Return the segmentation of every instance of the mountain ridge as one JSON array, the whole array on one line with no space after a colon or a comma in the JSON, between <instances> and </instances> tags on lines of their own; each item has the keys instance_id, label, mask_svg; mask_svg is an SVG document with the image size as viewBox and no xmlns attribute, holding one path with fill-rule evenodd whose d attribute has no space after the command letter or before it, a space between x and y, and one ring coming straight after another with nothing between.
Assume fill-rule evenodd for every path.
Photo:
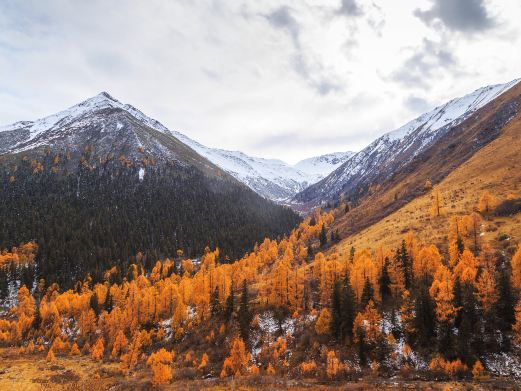
<instances>
[{"instance_id":1,"label":"mountain ridge","mask_svg":"<svg viewBox=\"0 0 521 391\"><path fill-rule=\"evenodd\" d=\"M355 200L360 197L360 192L365 193L374 182L378 176L390 176L397 172L413 159L424 151L438 139L478 110L519 83L520 79L516 79L507 83L488 86L480 88L471 93L459 98L455 98L408 122L404 125L379 137L365 148L353 156L325 178L307 188L293 197L291 202L298 207L307 209L317 206L326 201L334 201L342 195L349 199Z\"/></svg>"},{"instance_id":2,"label":"mountain ridge","mask_svg":"<svg viewBox=\"0 0 521 391\"><path fill-rule=\"evenodd\" d=\"M146 115L138 109L131 105L122 103L107 92L102 92L62 111L33 121L19 121L13 124L0 127L0 155L8 153L19 153L52 143L53 137L45 139L45 134L49 134L55 129L64 127L90 113L102 110L122 110L152 129L161 133L172 136L259 194L266 198L280 202L287 199L324 177L352 154L351 152L328 154L306 159L293 166L278 159L268 159L250 156L242 152L208 147L177 131L172 131L158 121ZM119 120L116 124L117 132L124 126ZM309 174L297 166L306 166L310 170ZM61 135L55 135L56 139Z\"/></svg>"}]
</instances>

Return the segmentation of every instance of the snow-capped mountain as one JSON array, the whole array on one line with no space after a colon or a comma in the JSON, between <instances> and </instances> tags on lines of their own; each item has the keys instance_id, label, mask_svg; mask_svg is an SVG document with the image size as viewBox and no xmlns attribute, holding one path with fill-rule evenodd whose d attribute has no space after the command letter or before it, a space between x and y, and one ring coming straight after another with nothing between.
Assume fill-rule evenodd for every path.
<instances>
[{"instance_id":1,"label":"snow-capped mountain","mask_svg":"<svg viewBox=\"0 0 521 391\"><path fill-rule=\"evenodd\" d=\"M452 129L481 108L517 84L521 78L504 84L494 85L481 88L467 95L452 100L431 110L397 129L387 133L377 139L361 151L355 154L329 175L322 180L304 190L292 199L293 203L311 206L317 205L324 201L336 199L340 194L348 195L358 187L363 186L368 187L375 183L377 178L390 177Z\"/></svg>"},{"instance_id":2,"label":"snow-capped mountain","mask_svg":"<svg viewBox=\"0 0 521 391\"><path fill-rule=\"evenodd\" d=\"M226 171L240 181L244 183L258 193L267 198L277 201L281 201L287 199L326 176L348 158L352 152L330 154L306 159L292 166L278 159L268 159L250 156L240 151L233 151L207 147L193 140L181 133L173 131L174 136L219 167Z\"/></svg>"},{"instance_id":3,"label":"snow-capped mountain","mask_svg":"<svg viewBox=\"0 0 521 391\"><path fill-rule=\"evenodd\" d=\"M156 158L183 161L188 154L193 162L199 160L198 156L202 156L237 179L264 197L278 201L287 199L326 176L343 162L351 153L338 153L307 159L292 166L280 160L251 157L239 151L231 151L207 147L176 131L171 131L155 119L150 118L131 105L122 103L105 92L95 96L65 110L35 121L22 121L0 128L0 154L9 153L18 153L44 146L59 145L63 148L69 148L73 145L83 145L88 137L92 137L92 132L98 133L101 141L97 147L97 153L120 153L124 151L114 150L114 146L124 144L131 148L126 153L137 154L139 150L145 150ZM195 151L197 155L166 146L165 142L172 143L179 142ZM142 129L150 129L158 132L164 136L156 139ZM200 166L206 164L199 161Z\"/></svg>"},{"instance_id":4,"label":"snow-capped mountain","mask_svg":"<svg viewBox=\"0 0 521 391\"><path fill-rule=\"evenodd\" d=\"M306 173L310 176L313 176L311 184L317 182L331 173L335 169L341 165L354 155L354 152L349 151L347 152L336 152L319 156L308 158L300 161L293 166L299 170Z\"/></svg>"},{"instance_id":5,"label":"snow-capped mountain","mask_svg":"<svg viewBox=\"0 0 521 391\"><path fill-rule=\"evenodd\" d=\"M47 145L64 134L65 129L69 134L73 134L75 130L83 128L88 121L101 126L103 132L110 121L103 122L103 118L92 119L92 115L107 114L107 119L111 113L106 110L117 109L131 115L134 119L140 121L142 125L146 126L163 133L170 134L169 130L157 121L148 117L131 105L121 103L106 92L103 92L95 96L65 110L49 116L33 121L22 121L6 126L0 127L0 136L4 142L0 146L0 153L8 152L15 153L35 148L41 145ZM120 130L125 126L120 121L116 126L116 130Z\"/></svg>"}]
</instances>

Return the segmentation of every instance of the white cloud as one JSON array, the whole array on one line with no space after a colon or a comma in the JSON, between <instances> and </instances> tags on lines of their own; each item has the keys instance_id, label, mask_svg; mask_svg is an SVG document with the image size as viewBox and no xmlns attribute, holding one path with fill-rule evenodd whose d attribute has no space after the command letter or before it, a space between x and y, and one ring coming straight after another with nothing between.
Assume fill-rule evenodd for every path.
<instances>
[{"instance_id":1,"label":"white cloud","mask_svg":"<svg viewBox=\"0 0 521 391\"><path fill-rule=\"evenodd\" d=\"M521 76L521 56L516 49L520 43L517 21L521 18L521 8L517 0L478 2L488 7L486 15L494 20L479 37L454 28L459 22L447 18L446 8L436 8L431 0L398 5L384 0L370 2L331 0L249 2L245 0L213 1L87 1L34 1L0 3L0 124L40 117L57 111L105 90L121 100L132 104L165 124L209 146L241 150L254 155L279 158L292 162L307 156L334 151L360 149L380 134L404 123L425 108L487 84L505 81ZM404 83L408 76L422 79L420 83ZM422 19L417 17L418 9L429 13Z\"/></svg>"}]
</instances>

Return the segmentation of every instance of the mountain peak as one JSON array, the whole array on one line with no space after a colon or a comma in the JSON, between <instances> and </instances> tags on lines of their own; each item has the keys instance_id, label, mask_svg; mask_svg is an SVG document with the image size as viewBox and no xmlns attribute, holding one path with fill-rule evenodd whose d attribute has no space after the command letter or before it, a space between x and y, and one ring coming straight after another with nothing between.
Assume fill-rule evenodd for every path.
<instances>
[{"instance_id":1,"label":"mountain peak","mask_svg":"<svg viewBox=\"0 0 521 391\"><path fill-rule=\"evenodd\" d=\"M102 105L117 106L123 105L121 103L107 92L103 91L96 95L89 98L75 106L86 107L84 106L93 107Z\"/></svg>"}]
</instances>

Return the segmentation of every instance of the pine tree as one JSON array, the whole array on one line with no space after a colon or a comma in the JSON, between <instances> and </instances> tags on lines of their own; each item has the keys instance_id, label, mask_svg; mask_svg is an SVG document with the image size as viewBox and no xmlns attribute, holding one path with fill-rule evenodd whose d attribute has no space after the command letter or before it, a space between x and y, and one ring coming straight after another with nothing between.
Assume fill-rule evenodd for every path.
<instances>
[{"instance_id":1,"label":"pine tree","mask_svg":"<svg viewBox=\"0 0 521 391\"><path fill-rule=\"evenodd\" d=\"M101 311L99 304L98 297L96 293L94 293L91 295L90 302L90 306L91 308L94 312L96 316L97 317L98 317Z\"/></svg>"},{"instance_id":2,"label":"pine tree","mask_svg":"<svg viewBox=\"0 0 521 391\"><path fill-rule=\"evenodd\" d=\"M341 323L342 335L345 339L345 337L352 337L353 323L355 318L356 306L356 302L355 295L350 283L348 276L346 276L342 292L342 298L341 303L342 307L341 316Z\"/></svg>"},{"instance_id":3,"label":"pine tree","mask_svg":"<svg viewBox=\"0 0 521 391\"><path fill-rule=\"evenodd\" d=\"M113 308L113 300L110 289L110 286L109 286L106 297L104 305L104 309L108 312L111 312Z\"/></svg>"},{"instance_id":4,"label":"pine tree","mask_svg":"<svg viewBox=\"0 0 521 391\"><path fill-rule=\"evenodd\" d=\"M221 310L219 295L219 291L217 286L211 294L210 299L210 310L212 317L218 316Z\"/></svg>"},{"instance_id":5,"label":"pine tree","mask_svg":"<svg viewBox=\"0 0 521 391\"><path fill-rule=\"evenodd\" d=\"M374 299L374 289L371 283L368 278L366 278L363 289L360 301L360 304L362 309L366 307L369 302Z\"/></svg>"},{"instance_id":6,"label":"pine tree","mask_svg":"<svg viewBox=\"0 0 521 391\"><path fill-rule=\"evenodd\" d=\"M311 241L308 241L307 248L307 255L309 260L313 260L314 258L314 252L313 247Z\"/></svg>"},{"instance_id":7,"label":"pine tree","mask_svg":"<svg viewBox=\"0 0 521 391\"><path fill-rule=\"evenodd\" d=\"M412 263L407 252L406 243L403 239L401 245L397 250L395 255L396 259L396 263L401 266L403 274L405 289L411 289L412 279Z\"/></svg>"},{"instance_id":8,"label":"pine tree","mask_svg":"<svg viewBox=\"0 0 521 391\"><path fill-rule=\"evenodd\" d=\"M463 286L462 306L460 311L461 321L458 331L457 346L458 355L462 360L468 364L474 361L475 349L477 333L476 326L478 325L477 302L474 293L474 288L472 284L467 282Z\"/></svg>"},{"instance_id":9,"label":"pine tree","mask_svg":"<svg viewBox=\"0 0 521 391\"><path fill-rule=\"evenodd\" d=\"M8 275L6 269L7 268L0 267L0 300L2 300L6 298L8 294L8 284L9 286Z\"/></svg>"},{"instance_id":10,"label":"pine tree","mask_svg":"<svg viewBox=\"0 0 521 391\"><path fill-rule=\"evenodd\" d=\"M435 306L433 301L429 294L429 288L425 283L421 283L417 291L414 303L415 313L414 322L414 326L416 338L416 341L420 346L427 347L431 346L432 341L435 334L436 314L435 316Z\"/></svg>"},{"instance_id":11,"label":"pine tree","mask_svg":"<svg viewBox=\"0 0 521 391\"><path fill-rule=\"evenodd\" d=\"M499 276L498 281L498 299L496 305L496 314L499 328L503 333L504 337L503 344L503 349L509 349L509 343L508 339L505 335L505 333L511 330L512 326L515 322L515 313L514 309L516 304L515 298L512 289L510 274L506 271L502 271Z\"/></svg>"},{"instance_id":12,"label":"pine tree","mask_svg":"<svg viewBox=\"0 0 521 391\"><path fill-rule=\"evenodd\" d=\"M456 277L453 287L453 306L456 308L461 308L463 305L463 287L461 281L459 277ZM458 329L461 323L461 315L460 311L458 311L455 317L455 325Z\"/></svg>"},{"instance_id":13,"label":"pine tree","mask_svg":"<svg viewBox=\"0 0 521 391\"><path fill-rule=\"evenodd\" d=\"M320 232L319 236L320 246L323 247L327 244L328 239L327 238L327 232L325 226L325 224L322 224L321 232Z\"/></svg>"},{"instance_id":14,"label":"pine tree","mask_svg":"<svg viewBox=\"0 0 521 391\"><path fill-rule=\"evenodd\" d=\"M341 338L342 334L342 314L341 291L341 285L339 281L336 281L332 292L331 304L332 320L331 329L333 335L337 340Z\"/></svg>"},{"instance_id":15,"label":"pine tree","mask_svg":"<svg viewBox=\"0 0 521 391\"><path fill-rule=\"evenodd\" d=\"M385 258L380 277L379 279L380 295L382 302L383 303L387 303L391 297L391 288L390 290L391 281L388 268L388 263L389 263L387 258Z\"/></svg>"},{"instance_id":16,"label":"pine tree","mask_svg":"<svg viewBox=\"0 0 521 391\"><path fill-rule=\"evenodd\" d=\"M231 320L233 316L235 309L235 299L234 284L232 280L230 291L230 293L226 300L226 305L224 314L227 322Z\"/></svg>"},{"instance_id":17,"label":"pine tree","mask_svg":"<svg viewBox=\"0 0 521 391\"><path fill-rule=\"evenodd\" d=\"M243 341L247 344L249 339L250 324L252 319L252 314L249 308L249 296L247 284L246 280L244 280L243 283L241 295L240 304L238 314L238 320L240 328L240 334Z\"/></svg>"},{"instance_id":18,"label":"pine tree","mask_svg":"<svg viewBox=\"0 0 521 391\"><path fill-rule=\"evenodd\" d=\"M349 259L351 262L355 259L354 258L356 252L355 247L352 246L350 249Z\"/></svg>"}]
</instances>

